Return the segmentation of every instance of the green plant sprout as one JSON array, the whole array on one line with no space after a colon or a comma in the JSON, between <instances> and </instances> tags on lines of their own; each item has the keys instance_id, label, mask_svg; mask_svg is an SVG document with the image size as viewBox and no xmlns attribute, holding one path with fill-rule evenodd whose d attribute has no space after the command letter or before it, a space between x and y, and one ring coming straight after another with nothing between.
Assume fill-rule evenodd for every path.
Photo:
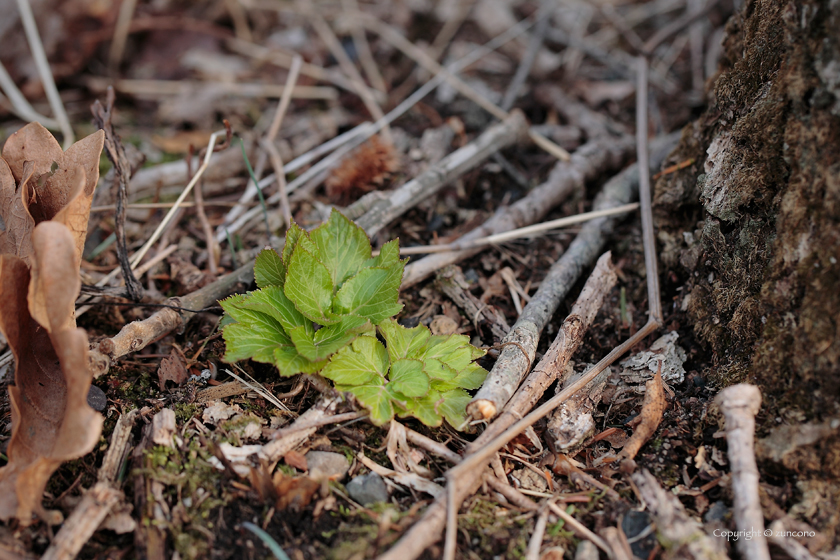
<instances>
[{"instance_id":1,"label":"green plant sprout","mask_svg":"<svg viewBox=\"0 0 840 560\"><path fill-rule=\"evenodd\" d=\"M377 425L385 424L397 414L401 417L413 416L429 426L439 426L444 418L457 429L465 423L464 409L471 397L465 390L478 388L488 372L473 362L486 352L471 345L464 335L435 336L424 326L407 329L391 318L403 309L397 298L406 260L400 260L397 239L385 244L377 257L373 257L369 239L360 227L333 209L328 221L308 233L292 223L281 255L272 249L263 250L256 259L255 274L258 290L224 299L223 336L226 342L225 361L232 362L249 359L276 366L282 376L318 372L335 383L337 390L351 393L369 410L371 419Z\"/></svg>"}]
</instances>

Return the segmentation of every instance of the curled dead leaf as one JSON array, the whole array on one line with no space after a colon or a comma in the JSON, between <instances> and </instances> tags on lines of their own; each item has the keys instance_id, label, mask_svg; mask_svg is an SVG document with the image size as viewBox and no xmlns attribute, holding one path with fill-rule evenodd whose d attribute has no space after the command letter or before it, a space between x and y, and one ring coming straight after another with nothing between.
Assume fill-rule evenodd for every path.
<instances>
[{"instance_id":1,"label":"curled dead leaf","mask_svg":"<svg viewBox=\"0 0 840 560\"><path fill-rule=\"evenodd\" d=\"M88 368L88 340L85 331L75 327L75 301L80 288L79 266L86 230L91 198L98 178L99 157L103 141L102 133L92 135L63 152L53 137L39 124L33 122L7 139L0 162L0 285L0 329L6 338L15 358L14 384L9 386L12 422L12 434L7 448L8 462L0 471L0 520L17 517L23 525L31 524L33 512L43 519L56 519L43 509L41 498L48 479L62 462L80 457L92 450L99 438L104 420L86 402L92 378Z\"/></svg>"},{"instance_id":2,"label":"curled dead leaf","mask_svg":"<svg viewBox=\"0 0 840 560\"><path fill-rule=\"evenodd\" d=\"M646 392L641 412L638 417L634 419L635 429L619 454L619 458L633 459L641 448L650 438L654 434L660 423L667 404L660 368L652 379L646 383Z\"/></svg>"}]
</instances>

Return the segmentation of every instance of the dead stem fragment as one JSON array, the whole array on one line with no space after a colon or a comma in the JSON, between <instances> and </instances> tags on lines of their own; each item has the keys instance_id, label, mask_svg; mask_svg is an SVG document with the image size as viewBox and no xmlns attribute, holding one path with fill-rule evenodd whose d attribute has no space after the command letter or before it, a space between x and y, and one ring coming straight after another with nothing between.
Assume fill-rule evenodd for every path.
<instances>
[{"instance_id":1,"label":"dead stem fragment","mask_svg":"<svg viewBox=\"0 0 840 560\"><path fill-rule=\"evenodd\" d=\"M734 497L734 515L737 529L744 534L752 534L752 538L741 538L736 542L740 552L747 560L769 560L770 556L764 531L764 516L761 508L758 489L759 475L756 463L754 446L755 416L759 411L761 403L761 392L755 385L739 384L728 387L719 393L715 400L726 420L726 436L732 476L732 489Z\"/></svg>"}]
</instances>

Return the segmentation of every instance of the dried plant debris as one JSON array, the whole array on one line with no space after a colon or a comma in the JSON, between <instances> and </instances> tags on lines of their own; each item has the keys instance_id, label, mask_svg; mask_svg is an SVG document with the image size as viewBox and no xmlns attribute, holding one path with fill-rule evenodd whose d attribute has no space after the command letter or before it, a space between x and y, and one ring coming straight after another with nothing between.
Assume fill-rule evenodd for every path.
<instances>
[{"instance_id":1,"label":"dried plant debris","mask_svg":"<svg viewBox=\"0 0 840 560\"><path fill-rule=\"evenodd\" d=\"M600 402L611 369L607 368L581 390L557 408L549 417L546 437L551 438L555 451L572 456L585 445L588 439L595 435L596 427L595 421L592 415L594 410ZM558 384L556 391L558 393L582 377L593 366L589 366L584 371L568 377L562 384Z\"/></svg>"},{"instance_id":2,"label":"dried plant debris","mask_svg":"<svg viewBox=\"0 0 840 560\"><path fill-rule=\"evenodd\" d=\"M634 385L644 383L651 379L661 366L661 374L663 382L678 384L683 382L685 374L683 365L686 360L686 354L683 348L677 345L678 333L674 331L666 334L655 341L648 350L633 355L619 363L624 368L620 374L626 383Z\"/></svg>"},{"instance_id":3,"label":"dried plant debris","mask_svg":"<svg viewBox=\"0 0 840 560\"><path fill-rule=\"evenodd\" d=\"M380 188L389 176L399 170L400 166L399 155L391 143L383 140L378 136L373 136L342 161L326 181L327 194L334 203L345 205L367 192Z\"/></svg>"},{"instance_id":4,"label":"dried plant debris","mask_svg":"<svg viewBox=\"0 0 840 560\"><path fill-rule=\"evenodd\" d=\"M103 133L92 134L63 152L56 141L40 124L32 123L11 136L4 146L0 169L0 212L5 227L0 237L0 328L8 341L16 361L14 384L9 386L12 414L12 434L7 451L9 462L0 471L0 519L17 517L23 525L31 524L33 512L45 519L57 521L56 515L49 516L40 503L48 479L62 462L80 457L89 452L98 440L103 420L86 402L91 378L88 368L88 340L85 331L75 327L75 301L81 285L79 270L92 196L99 174L99 158L103 143Z\"/></svg>"}]
</instances>

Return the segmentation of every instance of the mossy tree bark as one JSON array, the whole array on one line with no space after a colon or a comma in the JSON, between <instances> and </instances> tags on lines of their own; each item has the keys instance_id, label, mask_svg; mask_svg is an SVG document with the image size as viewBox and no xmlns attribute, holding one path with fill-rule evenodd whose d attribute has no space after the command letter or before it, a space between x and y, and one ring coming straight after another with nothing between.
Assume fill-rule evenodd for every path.
<instances>
[{"instance_id":1,"label":"mossy tree bark","mask_svg":"<svg viewBox=\"0 0 840 560\"><path fill-rule=\"evenodd\" d=\"M687 278L688 289L683 302L695 324L696 333L715 352L717 379L726 385L746 380L759 384L774 411L794 407L810 418L836 413L840 399L840 117L840 1L753 0L728 25L722 70L713 84L712 101L704 116L684 131L680 146L671 156L671 163L696 157L694 166L663 178L656 184L655 203L664 266Z\"/></svg>"}]
</instances>

